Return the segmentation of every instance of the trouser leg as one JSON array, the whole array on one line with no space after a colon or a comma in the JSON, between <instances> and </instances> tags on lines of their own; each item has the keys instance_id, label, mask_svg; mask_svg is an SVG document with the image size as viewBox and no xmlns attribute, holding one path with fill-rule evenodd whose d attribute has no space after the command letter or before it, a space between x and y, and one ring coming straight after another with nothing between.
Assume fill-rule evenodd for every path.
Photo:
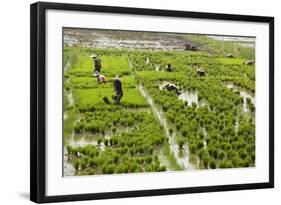
<instances>
[{"instance_id":1,"label":"trouser leg","mask_svg":"<svg viewBox=\"0 0 281 205\"><path fill-rule=\"evenodd\" d=\"M120 104L120 101L123 95L124 94L120 93L116 95L115 103L118 104Z\"/></svg>"}]
</instances>

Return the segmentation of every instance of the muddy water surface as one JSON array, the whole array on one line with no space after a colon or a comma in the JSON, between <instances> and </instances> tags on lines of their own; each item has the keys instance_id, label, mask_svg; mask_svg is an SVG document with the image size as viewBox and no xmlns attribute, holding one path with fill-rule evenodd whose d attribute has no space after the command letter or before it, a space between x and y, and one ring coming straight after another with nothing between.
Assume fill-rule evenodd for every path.
<instances>
[{"instance_id":1,"label":"muddy water surface","mask_svg":"<svg viewBox=\"0 0 281 205\"><path fill-rule=\"evenodd\" d=\"M198 106L198 95L197 91L192 91L194 92L188 91L186 91L182 93L178 96L178 99L188 102L188 105L191 106L193 102L194 103Z\"/></svg>"},{"instance_id":2,"label":"muddy water surface","mask_svg":"<svg viewBox=\"0 0 281 205\"><path fill-rule=\"evenodd\" d=\"M250 111L247 105L247 103L246 99L248 98L250 99L252 104L256 107L255 98L253 95L246 91L240 89L232 83L229 83L225 85L228 89L232 89L235 93L235 91L239 91L240 96L243 98L243 112L248 113Z\"/></svg>"},{"instance_id":3,"label":"muddy water surface","mask_svg":"<svg viewBox=\"0 0 281 205\"><path fill-rule=\"evenodd\" d=\"M149 95L148 93L140 83L138 86L138 88L143 96L147 99L147 101L151 107L161 125L163 126L165 134L168 139L169 146L172 153L173 153L176 160L178 164L184 168L186 170L190 170L195 169L194 165L189 162L189 152L187 144L184 145L182 150L179 149L179 147L177 143L176 142L176 137L174 133L172 134L169 133L169 130L167 122L164 116L164 114L154 103L152 99ZM183 154L180 158L179 155L180 151L182 151Z\"/></svg>"}]
</instances>

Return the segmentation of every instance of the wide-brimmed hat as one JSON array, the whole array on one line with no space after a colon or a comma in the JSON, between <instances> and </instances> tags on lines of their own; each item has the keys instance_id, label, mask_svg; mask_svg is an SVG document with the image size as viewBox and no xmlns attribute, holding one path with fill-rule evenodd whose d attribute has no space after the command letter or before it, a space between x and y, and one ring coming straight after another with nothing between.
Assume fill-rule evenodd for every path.
<instances>
[{"instance_id":1,"label":"wide-brimmed hat","mask_svg":"<svg viewBox=\"0 0 281 205\"><path fill-rule=\"evenodd\" d=\"M97 55L93 53L93 55L92 53L90 57L93 58L99 57Z\"/></svg>"}]
</instances>

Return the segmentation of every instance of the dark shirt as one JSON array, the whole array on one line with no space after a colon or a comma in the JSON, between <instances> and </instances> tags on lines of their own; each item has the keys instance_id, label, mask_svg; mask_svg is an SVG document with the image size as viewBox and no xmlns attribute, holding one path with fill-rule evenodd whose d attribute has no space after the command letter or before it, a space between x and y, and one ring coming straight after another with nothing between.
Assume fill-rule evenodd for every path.
<instances>
[{"instance_id":1,"label":"dark shirt","mask_svg":"<svg viewBox=\"0 0 281 205\"><path fill-rule=\"evenodd\" d=\"M94 64L95 70L96 71L100 72L101 66L101 60L99 58L95 58L94 60Z\"/></svg>"},{"instance_id":2,"label":"dark shirt","mask_svg":"<svg viewBox=\"0 0 281 205\"><path fill-rule=\"evenodd\" d=\"M172 72L173 70L172 66L167 66L165 70L168 72Z\"/></svg>"},{"instance_id":3,"label":"dark shirt","mask_svg":"<svg viewBox=\"0 0 281 205\"><path fill-rule=\"evenodd\" d=\"M114 79L113 85L114 83L114 89L117 94L122 93L123 93L122 88L122 84L120 80L121 79Z\"/></svg>"},{"instance_id":4,"label":"dark shirt","mask_svg":"<svg viewBox=\"0 0 281 205\"><path fill-rule=\"evenodd\" d=\"M176 86L173 84L168 84L165 86L167 90L171 91L172 90L178 90L177 86Z\"/></svg>"}]
</instances>

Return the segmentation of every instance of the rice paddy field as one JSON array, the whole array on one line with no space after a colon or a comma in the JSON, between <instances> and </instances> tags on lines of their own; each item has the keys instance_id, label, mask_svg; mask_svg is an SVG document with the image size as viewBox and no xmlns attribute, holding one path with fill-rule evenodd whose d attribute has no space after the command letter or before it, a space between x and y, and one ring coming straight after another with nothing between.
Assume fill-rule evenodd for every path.
<instances>
[{"instance_id":1,"label":"rice paddy field","mask_svg":"<svg viewBox=\"0 0 281 205\"><path fill-rule=\"evenodd\" d=\"M247 168L255 166L255 65L244 65L245 60L254 59L254 48L236 45L237 53L233 58L226 57L225 53L220 52L220 42L215 39L199 36L185 36L185 40L196 43L208 43L203 47L196 51L183 50L177 46L167 49L159 48L103 47L79 44L71 45L65 43L64 48L64 149L64 176L134 173L145 172L183 171L199 169ZM89 57L93 53L97 54L102 64L101 72L107 79L107 84L99 84L93 74L93 60ZM124 95L119 106L111 99L114 94L113 81L115 75L120 75ZM174 83L180 89L180 94L161 88L164 82ZM224 46L225 52L233 50L233 43L225 42ZM204 68L205 76L198 76L196 71L199 67ZM164 68L170 63L174 68L173 72L165 72ZM103 100L104 96L109 99L110 104L106 104Z\"/></svg>"}]
</instances>

